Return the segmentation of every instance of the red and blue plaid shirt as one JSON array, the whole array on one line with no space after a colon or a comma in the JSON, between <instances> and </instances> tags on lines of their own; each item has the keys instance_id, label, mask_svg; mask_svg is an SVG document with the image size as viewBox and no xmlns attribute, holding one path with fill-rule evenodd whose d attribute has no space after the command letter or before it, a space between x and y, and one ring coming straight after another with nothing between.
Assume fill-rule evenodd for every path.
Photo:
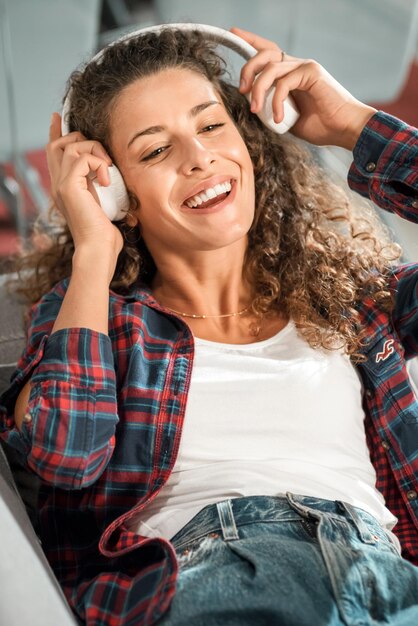
<instances>
[{"instance_id":1,"label":"red and blue plaid shirt","mask_svg":"<svg viewBox=\"0 0 418 626\"><path fill-rule=\"evenodd\" d=\"M170 475L178 451L195 349L191 332L183 321L160 307L146 288L139 288L126 297L111 293L109 336L83 328L65 329L49 335L66 290L67 281L63 281L32 308L28 343L8 390L0 400L0 429L4 438L24 455L28 464L43 480L40 503L40 522L43 546L78 620L91 626L151 626L167 609L175 591L177 565L173 546L164 539L139 537L124 525L155 497ZM409 381L405 360L418 355L418 263L395 268L389 284L395 295L395 307L391 316L381 311L372 299L363 301L360 310L362 321L368 330L367 361L358 366L365 387L366 434L372 461L377 473L377 488L383 493L388 507L399 519L395 530L402 544L404 557L418 564L418 403ZM384 208L417 223L418 219L418 131L380 112L371 118L357 143L349 176L349 185ZM32 381L28 412L31 419L24 422L20 433L13 420L13 404L26 379Z\"/></svg>"}]
</instances>

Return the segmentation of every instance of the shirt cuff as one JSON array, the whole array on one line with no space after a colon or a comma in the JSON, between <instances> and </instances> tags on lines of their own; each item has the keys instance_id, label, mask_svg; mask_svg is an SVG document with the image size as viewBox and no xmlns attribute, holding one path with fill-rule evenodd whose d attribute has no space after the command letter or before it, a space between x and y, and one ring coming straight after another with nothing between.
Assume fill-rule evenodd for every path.
<instances>
[{"instance_id":1,"label":"shirt cuff","mask_svg":"<svg viewBox=\"0 0 418 626\"><path fill-rule=\"evenodd\" d=\"M370 119L364 128L353 150L354 162L355 168L365 176L371 175L378 165L383 152L390 141L395 138L398 133L408 128L407 124L397 118L378 110Z\"/></svg>"},{"instance_id":2,"label":"shirt cuff","mask_svg":"<svg viewBox=\"0 0 418 626\"><path fill-rule=\"evenodd\" d=\"M35 386L56 382L63 382L72 383L78 387L107 390L113 395L116 391L116 380L111 340L107 335L85 328L71 328L58 331L49 336L45 334L40 341L36 352L27 361L12 380L11 385L1 398L0 415L2 436L13 447L23 454L27 454L31 447L31 441L32 419L29 413L25 416L20 431L16 426L14 418L14 408L16 400L25 383L30 380L32 384L31 396L33 396Z\"/></svg>"},{"instance_id":3,"label":"shirt cuff","mask_svg":"<svg viewBox=\"0 0 418 626\"><path fill-rule=\"evenodd\" d=\"M72 328L60 330L47 337L44 346L43 355L32 377L32 383L45 382L50 380L70 382L87 387L115 388L115 374L112 348L110 338L105 334L85 328Z\"/></svg>"},{"instance_id":4,"label":"shirt cuff","mask_svg":"<svg viewBox=\"0 0 418 626\"><path fill-rule=\"evenodd\" d=\"M374 202L381 208L398 214L402 217L416 221L418 204L416 192L416 183L417 175L416 162L417 130L404 122L386 113L379 111L372 116L364 128L355 146L353 153L354 160L348 174L348 183L351 189Z\"/></svg>"}]
</instances>

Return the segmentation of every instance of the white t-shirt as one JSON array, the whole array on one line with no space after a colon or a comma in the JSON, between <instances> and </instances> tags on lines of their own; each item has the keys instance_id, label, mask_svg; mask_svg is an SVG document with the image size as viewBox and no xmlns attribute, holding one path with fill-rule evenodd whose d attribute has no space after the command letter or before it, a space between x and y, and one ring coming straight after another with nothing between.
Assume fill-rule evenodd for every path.
<instances>
[{"instance_id":1,"label":"white t-shirt","mask_svg":"<svg viewBox=\"0 0 418 626\"><path fill-rule=\"evenodd\" d=\"M195 357L180 447L174 469L168 481L157 496L129 525L132 530L146 536L172 537L204 506L229 498L254 495L281 495L286 492L348 502L369 512L389 531L398 521L385 506L383 497L375 487L376 475L370 458L365 436L361 381L349 358L339 350L331 351L313 349L298 334L294 324L291 320L285 328L270 339L246 345L223 344L195 338Z\"/></svg>"}]
</instances>

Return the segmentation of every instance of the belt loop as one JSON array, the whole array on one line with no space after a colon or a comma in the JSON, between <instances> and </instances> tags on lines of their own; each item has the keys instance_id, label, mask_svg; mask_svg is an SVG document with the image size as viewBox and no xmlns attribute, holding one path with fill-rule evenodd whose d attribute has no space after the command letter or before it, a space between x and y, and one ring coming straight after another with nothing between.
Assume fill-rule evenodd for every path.
<instances>
[{"instance_id":1,"label":"belt loop","mask_svg":"<svg viewBox=\"0 0 418 626\"><path fill-rule=\"evenodd\" d=\"M338 503L347 513L357 530L359 536L362 541L367 544L375 544L379 540L377 536L371 533L366 524L361 518L357 511L355 507L348 503L343 501L338 501Z\"/></svg>"},{"instance_id":2,"label":"belt loop","mask_svg":"<svg viewBox=\"0 0 418 626\"><path fill-rule=\"evenodd\" d=\"M224 540L227 541L239 539L239 534L235 522L232 507L231 500L229 499L224 501L219 502L216 504L222 530Z\"/></svg>"},{"instance_id":3,"label":"belt loop","mask_svg":"<svg viewBox=\"0 0 418 626\"><path fill-rule=\"evenodd\" d=\"M304 519L311 519L313 518L319 520L321 515L319 511L318 514L311 509L303 505L295 500L295 495L290 492L286 492L286 498L291 508L301 515Z\"/></svg>"}]
</instances>

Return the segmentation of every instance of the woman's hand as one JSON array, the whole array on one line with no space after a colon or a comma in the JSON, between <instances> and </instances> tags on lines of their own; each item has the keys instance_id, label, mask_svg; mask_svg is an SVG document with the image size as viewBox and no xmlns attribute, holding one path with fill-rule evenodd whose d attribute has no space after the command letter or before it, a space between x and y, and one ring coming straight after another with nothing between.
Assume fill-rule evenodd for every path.
<instances>
[{"instance_id":1,"label":"woman's hand","mask_svg":"<svg viewBox=\"0 0 418 626\"><path fill-rule=\"evenodd\" d=\"M356 99L317 62L310 59L300 59L283 53L275 43L244 30L232 27L231 32L239 36L259 51L242 67L241 75L240 92L246 94L251 93L251 109L255 114L262 109L266 92L272 85L276 85L273 100L273 118L277 123L283 120L283 102L290 92L300 113L300 117L290 131L296 136L316 145L335 145L352 150L364 126L376 110Z\"/></svg>"},{"instance_id":2,"label":"woman's hand","mask_svg":"<svg viewBox=\"0 0 418 626\"><path fill-rule=\"evenodd\" d=\"M53 113L50 127L49 142L46 148L47 159L51 182L51 193L53 201L66 220L71 232L76 250L82 248L92 249L96 247L103 254L108 250L116 259L123 245L123 241L121 233L110 221L101 208L91 180L95 176L101 185L106 186L110 183L108 169L112 162L104 148L99 142L86 140L80 132L73 132L61 137L61 116L57 113Z\"/></svg>"},{"instance_id":3,"label":"woman's hand","mask_svg":"<svg viewBox=\"0 0 418 626\"><path fill-rule=\"evenodd\" d=\"M111 163L111 159L99 142L87 140L80 132L73 132L61 137L61 116L54 112L51 121L49 142L46 148L47 158L51 181L51 194L55 204L66 220L73 238L75 249L73 257L71 279L51 333L70 328L85 328L102 333L108 333L109 287L123 243L122 235L103 212L91 181L91 175L97 176L100 185L109 185L108 167Z\"/></svg>"}]
</instances>

